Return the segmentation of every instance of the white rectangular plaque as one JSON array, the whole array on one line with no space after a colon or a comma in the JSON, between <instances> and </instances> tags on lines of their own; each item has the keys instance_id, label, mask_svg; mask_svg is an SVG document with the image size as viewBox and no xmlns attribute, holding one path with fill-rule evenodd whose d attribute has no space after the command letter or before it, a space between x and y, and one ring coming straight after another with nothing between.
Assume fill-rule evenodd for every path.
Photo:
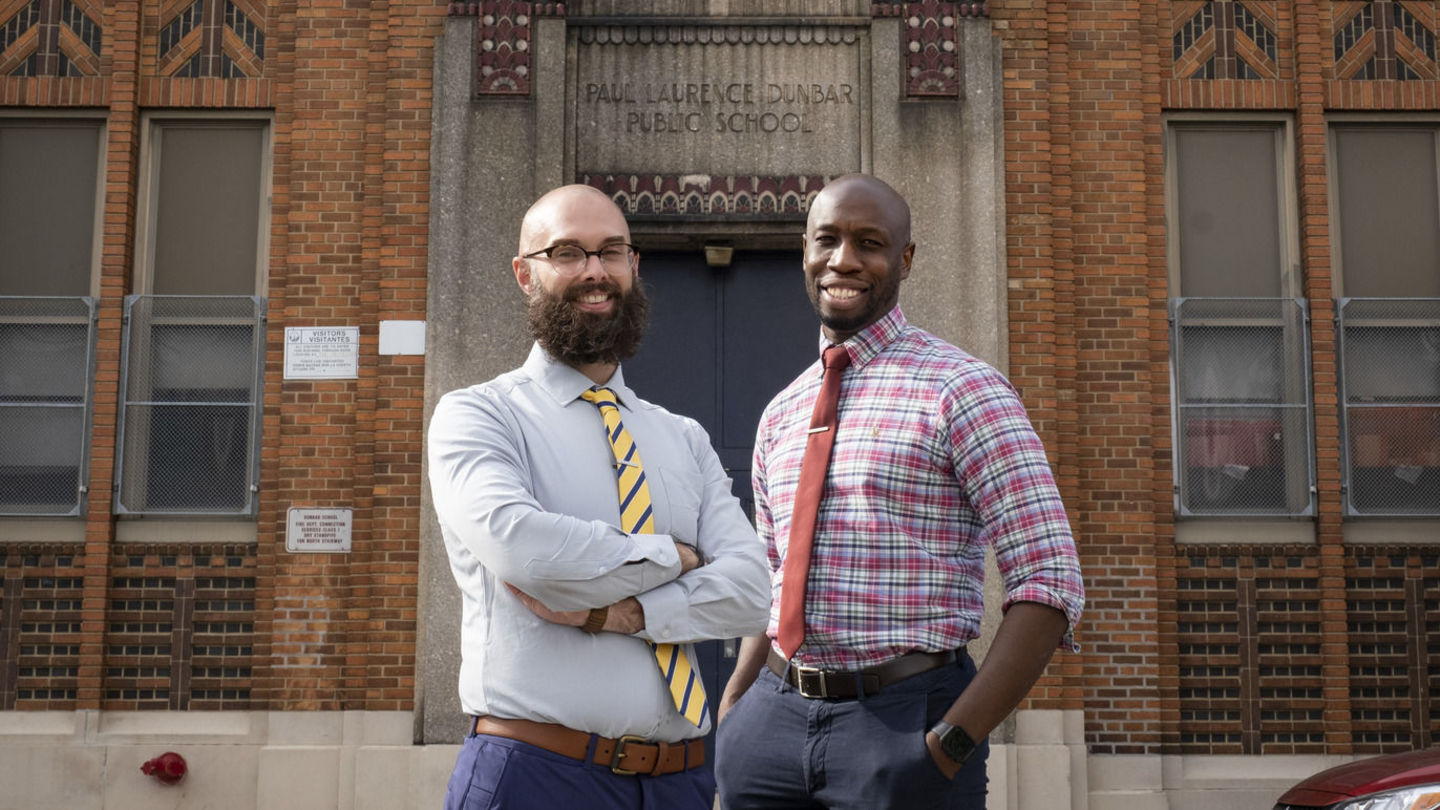
<instances>
[{"instance_id":1,"label":"white rectangular plaque","mask_svg":"<svg viewBox=\"0 0 1440 810\"><path fill-rule=\"evenodd\" d=\"M285 327L284 379L356 379L358 375L359 327Z\"/></svg>"},{"instance_id":2,"label":"white rectangular plaque","mask_svg":"<svg viewBox=\"0 0 1440 810\"><path fill-rule=\"evenodd\" d=\"M352 508L327 508L291 507L287 513L286 550L293 553L351 552L352 536Z\"/></svg>"},{"instance_id":3,"label":"white rectangular plaque","mask_svg":"<svg viewBox=\"0 0 1440 810\"><path fill-rule=\"evenodd\" d=\"M425 320L382 320L379 324L378 342L380 355L425 355Z\"/></svg>"}]
</instances>

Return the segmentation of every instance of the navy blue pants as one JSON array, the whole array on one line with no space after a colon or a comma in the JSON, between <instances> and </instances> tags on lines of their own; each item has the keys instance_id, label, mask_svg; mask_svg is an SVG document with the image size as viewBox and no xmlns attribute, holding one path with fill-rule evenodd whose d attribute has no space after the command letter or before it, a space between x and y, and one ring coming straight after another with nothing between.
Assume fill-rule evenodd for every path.
<instances>
[{"instance_id":1,"label":"navy blue pants","mask_svg":"<svg viewBox=\"0 0 1440 810\"><path fill-rule=\"evenodd\" d=\"M656 777L618 775L606 767L574 760L516 740L472 733L465 739L447 789L444 810L558 810L562 808L592 808L604 810L712 810L715 792L713 773L708 764L688 771Z\"/></svg>"},{"instance_id":2,"label":"navy blue pants","mask_svg":"<svg viewBox=\"0 0 1440 810\"><path fill-rule=\"evenodd\" d=\"M944 778L924 744L924 732L940 719L974 676L975 665L963 653L959 662L906 679L860 700L805 699L767 668L727 715L717 730L715 773L724 810L749 810L753 808L853 808L857 810L881 810L885 808L967 810L984 810L988 743L983 741L952 783Z\"/></svg>"}]
</instances>

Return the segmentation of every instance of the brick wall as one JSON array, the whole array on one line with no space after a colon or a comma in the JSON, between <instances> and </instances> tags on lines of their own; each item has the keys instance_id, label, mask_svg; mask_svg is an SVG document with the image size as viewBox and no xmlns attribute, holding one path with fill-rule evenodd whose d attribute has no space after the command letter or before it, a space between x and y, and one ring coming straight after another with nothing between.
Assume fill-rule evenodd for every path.
<instances>
[{"instance_id":1,"label":"brick wall","mask_svg":"<svg viewBox=\"0 0 1440 810\"><path fill-rule=\"evenodd\" d=\"M1163 290L1163 251L1158 240L1160 196L1149 183L1160 156L1155 44L1149 40L1155 5L1096 2L991 4L996 27L1005 44L1007 210L1012 374L1051 453L1080 543L1089 594L1080 656L1060 655L1029 701L1032 708L1086 708L1087 738L1097 751L1142 752L1159 743L1156 510L1142 508L1158 500L1154 440L1169 417L1153 399L1156 375L1165 380L1165 366L1155 358L1155 329L1164 346Z\"/></svg>"},{"instance_id":2,"label":"brick wall","mask_svg":"<svg viewBox=\"0 0 1440 810\"><path fill-rule=\"evenodd\" d=\"M302 2L298 0L241 0L233 5L244 20L227 18L227 4L213 0L75 0L98 28L101 53L87 61L66 30L53 38L60 3L43 0L35 33L20 20L11 64L20 65L36 35L35 66L72 64L82 75L8 75L0 79L0 102L9 107L103 111L107 121L97 369L86 534L84 545L33 544L7 535L4 602L0 602L0 663L7 673L0 708L100 708L409 709L413 699L424 358L377 355L379 321L424 319L432 51L447 9L433 0ZM273 194L268 228L268 298L258 544L233 548L205 544L148 543L116 543L111 509L124 296L132 291L141 115L155 110L220 113L236 109L272 111ZM360 378L352 381L283 381L283 341L285 326L360 326ZM353 506L352 554L289 554L283 548L289 506ZM28 5L0 2L1 25ZM29 686L47 672L57 687L40 691Z\"/></svg>"},{"instance_id":3,"label":"brick wall","mask_svg":"<svg viewBox=\"0 0 1440 810\"><path fill-rule=\"evenodd\" d=\"M1434 548L1346 548L1342 542L1339 405L1336 376L1326 115L1332 111L1431 112L1440 107L1440 67L1420 64L1412 78L1362 78L1368 56L1342 34L1366 3L996 0L988 8L1003 49L1011 375L1048 447L1077 530L1090 596L1080 655L1060 655L1027 703L1032 708L1085 709L1087 743L1095 753L1353 753L1408 747L1434 739L1424 671L1431 657ZM104 112L108 118L100 273L100 315L88 515L83 543L42 544L11 536L0 550L0 708L409 709L414 695L423 359L377 355L379 322L425 318L432 48L449 9L437 0L240 1L254 31L228 33L215 24L215 0L201 0L211 26L177 40L173 21L192 4L178 0L74 0L100 26L101 52L86 54L76 38L37 35L33 75L12 75L26 59L0 53L0 105ZM274 127L258 544L116 542L111 512L123 300L133 277L141 114L161 110L272 110ZM1176 544L1172 489L1163 116L1168 112L1270 112L1292 118L1301 265L1311 318L1319 512L1314 545L1270 547L1238 535L1222 547ZM282 380L284 326L359 325L362 339L356 381ZM290 554L284 550L285 510L292 505L354 507L352 554ZM1440 27L1433 2L1402 4L1430 32ZM0 2L0 24L27 3ZM58 14L59 0L42 0L42 15Z\"/></svg>"},{"instance_id":4,"label":"brick wall","mask_svg":"<svg viewBox=\"0 0 1440 810\"><path fill-rule=\"evenodd\" d=\"M1081 545L1089 595L1081 656L1060 656L1029 701L1035 707L1084 706L1089 749L1098 753L1374 752L1429 744L1432 732L1424 685L1396 674L1407 649L1416 667L1431 655L1413 640L1427 632L1424 610L1394 607L1433 587L1419 574L1434 548L1348 549L1342 543L1340 441L1326 115L1333 111L1434 112L1440 105L1435 57L1418 47L1396 46L1414 67L1407 79L1378 34L1354 22L1358 13L1373 13L1375 31L1400 7L1432 34L1438 28L1434 3L1278 2L1097 2L1014 0L990 4L996 32L1004 41L1008 234L1012 373L1053 455ZM1275 548L1238 533L1226 547L1176 545L1172 488L1163 135L1163 116L1170 112L1231 113L1287 115L1293 122L1300 255L1311 322L1319 513L1314 546ZM1404 570L1376 586L1354 575L1374 557ZM1399 639L1377 653L1362 651L1361 633L1375 626ZM1390 78L1365 78L1356 73L1378 51L1372 70ZM1375 587L1399 597L1367 599ZM1395 660L1366 663L1375 653Z\"/></svg>"}]
</instances>

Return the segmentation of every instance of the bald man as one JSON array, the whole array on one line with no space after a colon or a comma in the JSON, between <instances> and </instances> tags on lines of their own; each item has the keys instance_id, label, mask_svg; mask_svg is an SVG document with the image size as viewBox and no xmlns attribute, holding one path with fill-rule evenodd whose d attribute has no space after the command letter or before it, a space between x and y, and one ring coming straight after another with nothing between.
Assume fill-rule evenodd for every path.
<instances>
[{"instance_id":1,"label":"bald man","mask_svg":"<svg viewBox=\"0 0 1440 810\"><path fill-rule=\"evenodd\" d=\"M752 464L756 522L773 568L773 615L766 633L746 639L721 702L715 754L720 797L726 810L749 808L958 808L984 810L986 737L1027 694L1057 647L1069 646L1085 598L1073 537L1043 449L1014 390L995 369L907 322L897 301L914 256L909 205L892 187L869 175L847 175L830 182L811 203L803 242L805 286L821 322L817 361L775 397L762 415ZM993 548L1005 583L1004 617L978 675L964 647L979 635L986 547ZM819 476L819 502L797 497L817 454L807 449L817 431L835 437ZM835 421L812 422L822 387L839 392Z\"/></svg>"},{"instance_id":2,"label":"bald man","mask_svg":"<svg viewBox=\"0 0 1440 810\"><path fill-rule=\"evenodd\" d=\"M702 427L641 399L625 384L620 364L635 352L645 328L647 303L638 281L639 259L622 213L605 194L588 186L565 186L543 195L525 215L512 271L527 300L527 320L535 342L523 366L490 381L449 393L437 404L428 433L429 471L434 502L455 578L463 594L461 696L468 731L448 787L445 808L537 810L560 808L710 808L716 794L701 738L710 730L713 700L700 685L692 641L754 634L764 627L769 597L765 554Z\"/></svg>"}]
</instances>

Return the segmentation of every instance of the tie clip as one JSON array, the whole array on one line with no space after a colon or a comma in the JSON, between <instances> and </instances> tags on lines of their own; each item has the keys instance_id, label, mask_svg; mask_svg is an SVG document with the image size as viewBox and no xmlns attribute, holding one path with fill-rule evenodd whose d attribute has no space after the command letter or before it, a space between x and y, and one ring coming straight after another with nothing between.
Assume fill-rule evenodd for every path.
<instances>
[{"instance_id":1,"label":"tie clip","mask_svg":"<svg viewBox=\"0 0 1440 810\"><path fill-rule=\"evenodd\" d=\"M636 467L640 467L640 465L633 462L626 461L622 460L615 460L614 466L618 468L622 466Z\"/></svg>"},{"instance_id":2,"label":"tie clip","mask_svg":"<svg viewBox=\"0 0 1440 810\"><path fill-rule=\"evenodd\" d=\"M808 430L806 434L813 434L830 430L829 426L820 426L818 427L813 427Z\"/></svg>"}]
</instances>

